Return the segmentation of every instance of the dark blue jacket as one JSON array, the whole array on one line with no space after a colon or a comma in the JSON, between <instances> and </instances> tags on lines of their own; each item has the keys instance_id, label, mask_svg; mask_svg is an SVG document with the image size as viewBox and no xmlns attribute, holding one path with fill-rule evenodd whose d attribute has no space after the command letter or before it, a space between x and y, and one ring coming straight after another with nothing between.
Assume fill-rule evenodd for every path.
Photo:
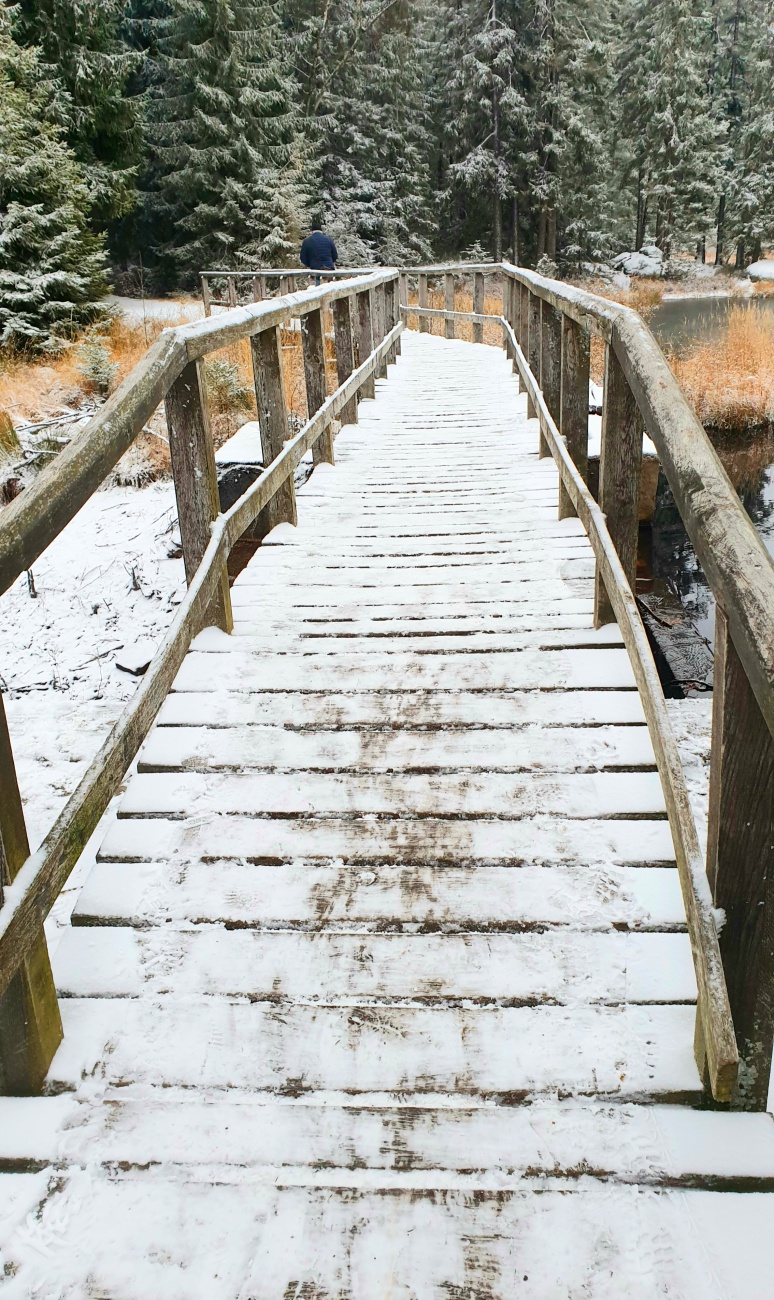
<instances>
[{"instance_id":1,"label":"dark blue jacket","mask_svg":"<svg viewBox=\"0 0 774 1300\"><path fill-rule=\"evenodd\" d=\"M331 238L322 231L316 230L304 239L301 247L300 258L302 264L312 270L333 270L338 256L335 244Z\"/></svg>"}]
</instances>

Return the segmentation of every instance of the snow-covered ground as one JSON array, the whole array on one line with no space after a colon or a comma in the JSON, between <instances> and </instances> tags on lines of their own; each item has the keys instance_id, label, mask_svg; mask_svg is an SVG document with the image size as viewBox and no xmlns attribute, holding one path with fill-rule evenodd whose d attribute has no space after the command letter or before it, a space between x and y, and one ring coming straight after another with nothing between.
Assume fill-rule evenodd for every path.
<instances>
[{"instance_id":1,"label":"snow-covered ground","mask_svg":"<svg viewBox=\"0 0 774 1300\"><path fill-rule=\"evenodd\" d=\"M165 481L142 489L113 487L97 492L33 567L32 589L24 576L0 599L0 679L32 848L41 842L140 680L116 666L140 644L157 645L185 591L183 563L180 557L173 486ZM73 894L89 863L85 861L52 915L51 934L69 914Z\"/></svg>"}]
</instances>

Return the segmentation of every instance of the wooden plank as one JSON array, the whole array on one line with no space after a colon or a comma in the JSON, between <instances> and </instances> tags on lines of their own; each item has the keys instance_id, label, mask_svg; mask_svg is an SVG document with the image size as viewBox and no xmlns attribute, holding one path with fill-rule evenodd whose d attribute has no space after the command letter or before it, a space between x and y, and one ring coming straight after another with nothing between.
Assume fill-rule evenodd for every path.
<instances>
[{"instance_id":1,"label":"wooden plank","mask_svg":"<svg viewBox=\"0 0 774 1300\"><path fill-rule=\"evenodd\" d=\"M301 316L301 331L308 418L314 415L324 403L328 395L327 390L325 343L325 335L321 309L317 308ZM334 464L333 436L331 428L329 424L312 448L313 461L315 465L323 463Z\"/></svg>"},{"instance_id":2,"label":"wooden plank","mask_svg":"<svg viewBox=\"0 0 774 1300\"><path fill-rule=\"evenodd\" d=\"M450 659L428 655L419 660L414 656L392 656L389 664L374 663L371 656L354 656L328 663L302 656L263 656L258 660L248 654L240 654L237 646L229 667L240 676L234 687L244 692L259 690L405 690L410 682L411 691L431 690L606 689L630 688L635 683L627 653L617 650L522 652L491 654L456 654ZM211 687L212 659L208 654L189 653L175 681L175 690L202 690Z\"/></svg>"},{"instance_id":3,"label":"wooden plank","mask_svg":"<svg viewBox=\"0 0 774 1300\"><path fill-rule=\"evenodd\" d=\"M230 773L182 772L134 775L120 805L119 817L169 816L182 818L202 814L276 815L335 812L369 813L422 816L432 814L452 817L493 815L511 820L542 814L562 814L573 819L667 815L657 772L572 772L546 776L530 772L516 778L495 770L482 775L449 773L413 775L389 773L325 774L305 772L301 775L269 773L256 774L241 769ZM218 731L227 739L234 733Z\"/></svg>"},{"instance_id":4,"label":"wooden plank","mask_svg":"<svg viewBox=\"0 0 774 1300\"><path fill-rule=\"evenodd\" d=\"M246 862L282 863L300 858L350 863L461 864L478 861L496 864L596 862L607 865L670 865L674 860L674 849L668 823L663 820L622 820L566 819L539 816L527 822L485 819L451 820L432 818L394 820L346 817L260 819L235 816L186 821L159 818L120 820L110 827L99 854L101 860L140 862L173 856L178 860L198 859L213 862L243 858ZM690 1050L693 1034L692 1018L686 1050Z\"/></svg>"},{"instance_id":5,"label":"wooden plank","mask_svg":"<svg viewBox=\"0 0 774 1300\"><path fill-rule=\"evenodd\" d=\"M335 1005L343 1004L411 1002L429 1005L471 1000L505 1006L658 1004L695 1002L696 990L689 940L686 934L592 934L571 931L525 934L387 935L287 933L206 926L193 931L164 926L147 932L132 927L88 927L66 929L53 957L57 988L63 997L251 997L254 1001Z\"/></svg>"},{"instance_id":6,"label":"wooden plank","mask_svg":"<svg viewBox=\"0 0 774 1300\"><path fill-rule=\"evenodd\" d=\"M351 300L347 297L338 300L332 305L338 382L341 386L350 376L355 368L354 355L354 336L351 307ZM343 424L356 424L358 419L357 400L353 397L344 408L341 416Z\"/></svg>"},{"instance_id":7,"label":"wooden plank","mask_svg":"<svg viewBox=\"0 0 774 1300\"><path fill-rule=\"evenodd\" d=\"M401 727L405 725L490 728L496 731L538 723L544 727L587 725L644 725L645 717L637 690L529 691L510 690L493 694L486 691L434 691L341 693L336 691L254 692L246 696L232 677L223 681L217 695L204 686L201 691L174 690L165 700L158 719L159 727L193 726L216 727L276 725L306 728L360 726Z\"/></svg>"},{"instance_id":8,"label":"wooden plank","mask_svg":"<svg viewBox=\"0 0 774 1300\"><path fill-rule=\"evenodd\" d=\"M561 398L558 424L560 432L565 439L568 451L584 481L588 482L588 430L590 363L590 336L570 317L562 316ZM560 482L559 501L559 519L571 517L576 513L566 488Z\"/></svg>"},{"instance_id":9,"label":"wooden plank","mask_svg":"<svg viewBox=\"0 0 774 1300\"><path fill-rule=\"evenodd\" d=\"M47 1071L62 1038L62 1026L45 937L40 923L30 941L26 956L0 998L0 1093L21 1095L41 1092ZM11 885L29 855L30 849L3 701L0 693L0 885ZM0 906L4 895L0 888Z\"/></svg>"},{"instance_id":10,"label":"wooden plank","mask_svg":"<svg viewBox=\"0 0 774 1300\"><path fill-rule=\"evenodd\" d=\"M505 742L498 730L466 728L454 731L392 730L386 733L353 731L307 733L251 727L226 730L182 727L158 729L148 738L139 759L139 771L271 768L328 771L368 769L375 771L428 771L457 768L490 771L528 771L537 766L553 771L653 767L654 759L649 737L643 727L548 728L537 733L516 731ZM311 679L319 662L301 660L298 666ZM212 659L208 659L205 671L213 673ZM354 677L367 670L355 670Z\"/></svg>"},{"instance_id":11,"label":"wooden plank","mask_svg":"<svg viewBox=\"0 0 774 1300\"><path fill-rule=\"evenodd\" d=\"M370 354L374 346L372 323L373 306L371 290L366 290L356 295L358 318L358 364L362 363ZM363 385L360 393L363 398L375 398L375 385L373 376L370 376Z\"/></svg>"},{"instance_id":12,"label":"wooden plank","mask_svg":"<svg viewBox=\"0 0 774 1300\"><path fill-rule=\"evenodd\" d=\"M548 409L557 425L560 419L561 397L562 333L562 315L544 300L541 304L541 358L540 363L541 385ZM539 454L542 458L550 456L550 449L546 440L541 436Z\"/></svg>"},{"instance_id":13,"label":"wooden plank","mask_svg":"<svg viewBox=\"0 0 774 1300\"><path fill-rule=\"evenodd\" d=\"M99 1063L105 1083L265 1089L299 1092L340 1089L352 1095L372 1091L518 1095L562 1089L580 1095L699 1098L702 1087L689 1049L694 1010L690 1005L602 1007L476 1008L336 1008L285 1006L275 1008L218 998L187 999L178 1003L151 999L69 999L62 1004L65 1037L50 1074L51 1085L73 1087Z\"/></svg>"},{"instance_id":14,"label":"wooden plank","mask_svg":"<svg viewBox=\"0 0 774 1300\"><path fill-rule=\"evenodd\" d=\"M446 273L444 276L444 305L447 315L445 321L445 337L453 340L456 336L456 323L454 317L451 313L455 312L455 279L453 273Z\"/></svg>"},{"instance_id":15,"label":"wooden plank","mask_svg":"<svg viewBox=\"0 0 774 1300\"><path fill-rule=\"evenodd\" d=\"M284 386L281 339L279 328L272 328L255 335L251 341L256 399L264 463L267 467L282 451L288 438L289 429ZM295 525L297 521L297 511L292 477L288 477L267 507L265 531L269 531L278 524L285 522Z\"/></svg>"},{"instance_id":16,"label":"wooden plank","mask_svg":"<svg viewBox=\"0 0 774 1300\"><path fill-rule=\"evenodd\" d=\"M429 306L428 283L428 275L420 273L418 277L418 304L420 308L426 308ZM429 318L421 316L419 318L419 329L420 333L428 333L431 329L431 324Z\"/></svg>"},{"instance_id":17,"label":"wooden plank","mask_svg":"<svg viewBox=\"0 0 774 1300\"><path fill-rule=\"evenodd\" d=\"M740 1057L739 1085L733 1104L742 1109L767 1110L774 1036L774 1000L772 996L774 958L774 740L761 713L730 633L724 611L717 605L715 628L715 663L707 870L716 908L722 908L725 919L720 936L720 947Z\"/></svg>"},{"instance_id":18,"label":"wooden plank","mask_svg":"<svg viewBox=\"0 0 774 1300\"><path fill-rule=\"evenodd\" d=\"M639 517L639 485L642 455L643 426L634 397L614 351L607 346L605 356L605 369L599 483L599 506L606 518L607 530L619 557L629 588L634 588ZM598 571L596 583L595 608L595 625L599 626L615 619L610 596Z\"/></svg>"},{"instance_id":19,"label":"wooden plank","mask_svg":"<svg viewBox=\"0 0 774 1300\"><path fill-rule=\"evenodd\" d=\"M404 866L381 865L373 869L306 862L269 865L222 861L214 873L210 863L120 862L102 861L92 869L75 905L74 925L108 924L144 927L207 922L249 928L323 931L329 928L384 931L414 925L456 934L474 930L505 932L560 927L589 931L626 930L685 930L685 916L678 874L674 867L634 867L587 864L518 867L477 865L461 867L414 864L408 872Z\"/></svg>"},{"instance_id":20,"label":"wooden plank","mask_svg":"<svg viewBox=\"0 0 774 1300\"><path fill-rule=\"evenodd\" d=\"M475 272L473 278L473 311L477 314L483 314L484 308L485 278L483 272ZM483 343L483 325L479 323L474 323L472 327L472 339L473 343Z\"/></svg>"}]
</instances>

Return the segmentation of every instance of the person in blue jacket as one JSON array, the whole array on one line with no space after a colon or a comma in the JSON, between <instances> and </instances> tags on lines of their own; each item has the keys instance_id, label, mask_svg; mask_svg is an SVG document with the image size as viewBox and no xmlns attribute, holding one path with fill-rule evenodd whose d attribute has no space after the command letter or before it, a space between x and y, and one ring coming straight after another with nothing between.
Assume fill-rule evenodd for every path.
<instances>
[{"instance_id":1,"label":"person in blue jacket","mask_svg":"<svg viewBox=\"0 0 774 1300\"><path fill-rule=\"evenodd\" d=\"M333 270L338 257L336 246L333 240L315 224L310 233L303 241L300 252L300 262L312 271ZM318 276L315 283L319 283Z\"/></svg>"}]
</instances>

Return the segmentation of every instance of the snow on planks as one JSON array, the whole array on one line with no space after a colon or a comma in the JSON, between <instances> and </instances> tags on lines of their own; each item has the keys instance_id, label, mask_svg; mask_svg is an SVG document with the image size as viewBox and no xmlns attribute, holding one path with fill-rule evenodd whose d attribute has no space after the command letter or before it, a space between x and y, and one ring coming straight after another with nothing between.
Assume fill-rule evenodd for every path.
<instances>
[{"instance_id":1,"label":"snow on planks","mask_svg":"<svg viewBox=\"0 0 774 1300\"><path fill-rule=\"evenodd\" d=\"M504 357L494 349L406 334L401 361L336 442L337 467L320 466L299 495L299 528L276 528L233 587L234 636L206 631L195 642L149 738L54 961L66 1034L41 1099L0 1103L0 1169L0 1209L6 1294L199 1300L409 1300L606 1297L763 1300L770 1272L758 1268L774 1179L774 1135L768 1118L706 1113L692 1051L695 985L671 837L641 705L617 628L592 629L592 554L577 519L557 520L558 481L552 462L537 459L537 430Z\"/></svg>"}]
</instances>

